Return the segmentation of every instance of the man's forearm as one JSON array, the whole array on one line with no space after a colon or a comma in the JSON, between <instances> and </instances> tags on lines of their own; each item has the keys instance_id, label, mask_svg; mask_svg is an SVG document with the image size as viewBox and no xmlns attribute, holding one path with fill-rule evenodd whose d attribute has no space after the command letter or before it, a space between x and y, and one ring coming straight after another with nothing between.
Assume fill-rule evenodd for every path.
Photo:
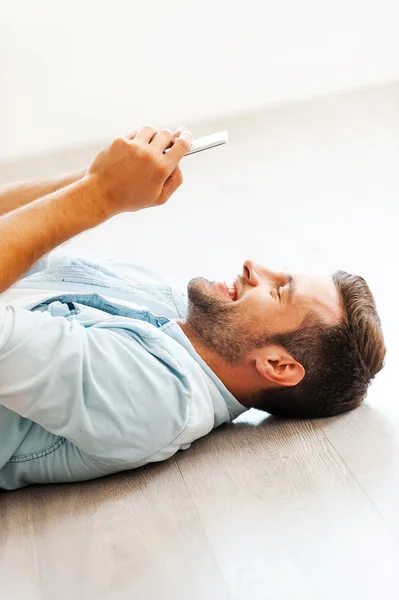
<instances>
[{"instance_id":1,"label":"man's forearm","mask_svg":"<svg viewBox=\"0 0 399 600\"><path fill-rule=\"evenodd\" d=\"M54 177L42 180L32 180L13 183L0 187L0 216L27 204L37 199L45 196L72 184L82 179L86 173L87 169L80 170L80 171L64 175Z\"/></svg>"},{"instance_id":2,"label":"man's forearm","mask_svg":"<svg viewBox=\"0 0 399 600\"><path fill-rule=\"evenodd\" d=\"M0 293L9 288L36 262L45 254L74 236L105 221L110 216L105 214L98 197L99 191L94 177L86 177L81 180L64 188L10 212L0 218Z\"/></svg>"}]
</instances>

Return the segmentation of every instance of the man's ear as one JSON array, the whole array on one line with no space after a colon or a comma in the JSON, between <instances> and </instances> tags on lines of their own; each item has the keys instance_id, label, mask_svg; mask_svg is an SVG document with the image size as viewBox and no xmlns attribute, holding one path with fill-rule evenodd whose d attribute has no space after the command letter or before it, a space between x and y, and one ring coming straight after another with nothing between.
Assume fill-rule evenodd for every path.
<instances>
[{"instance_id":1,"label":"man's ear","mask_svg":"<svg viewBox=\"0 0 399 600\"><path fill-rule=\"evenodd\" d=\"M271 383L280 386L293 387L301 382L305 375L305 368L298 362L285 350L279 347L265 348L262 356L256 357L256 368L259 374Z\"/></svg>"}]
</instances>

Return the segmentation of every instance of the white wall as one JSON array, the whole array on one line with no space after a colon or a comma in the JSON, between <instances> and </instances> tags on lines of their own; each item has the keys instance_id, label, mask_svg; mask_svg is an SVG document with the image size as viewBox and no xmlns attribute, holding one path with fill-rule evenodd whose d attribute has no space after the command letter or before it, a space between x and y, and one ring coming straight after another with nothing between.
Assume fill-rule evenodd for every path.
<instances>
[{"instance_id":1,"label":"white wall","mask_svg":"<svg viewBox=\"0 0 399 600\"><path fill-rule=\"evenodd\" d=\"M395 0L248 0L242 2L231 0L157 0L151 1L113 0L0 0L0 161L104 139L144 122L165 126L239 112L292 99L399 78L399 2Z\"/></svg>"}]
</instances>

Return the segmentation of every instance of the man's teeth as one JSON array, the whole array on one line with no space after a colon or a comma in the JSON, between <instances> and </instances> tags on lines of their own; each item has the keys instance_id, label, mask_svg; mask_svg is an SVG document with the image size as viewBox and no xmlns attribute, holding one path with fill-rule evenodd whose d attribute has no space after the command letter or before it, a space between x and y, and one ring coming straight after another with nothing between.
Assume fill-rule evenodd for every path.
<instances>
[{"instance_id":1,"label":"man's teeth","mask_svg":"<svg viewBox=\"0 0 399 600\"><path fill-rule=\"evenodd\" d=\"M225 281L226 286L231 298L234 302L235 298L235 296L236 292L234 284L230 284L226 282Z\"/></svg>"}]
</instances>

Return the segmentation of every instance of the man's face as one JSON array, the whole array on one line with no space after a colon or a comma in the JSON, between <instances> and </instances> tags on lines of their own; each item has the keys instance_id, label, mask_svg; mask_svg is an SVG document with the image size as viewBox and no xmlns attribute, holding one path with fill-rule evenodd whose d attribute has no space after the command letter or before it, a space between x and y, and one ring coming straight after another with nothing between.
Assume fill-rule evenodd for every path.
<instances>
[{"instance_id":1,"label":"man's face","mask_svg":"<svg viewBox=\"0 0 399 600\"><path fill-rule=\"evenodd\" d=\"M264 347L272 336L298 329L310 312L319 316L327 324L333 324L340 320L341 312L339 296L332 277L319 277L298 273L274 272L248 259L243 266L243 271L234 282L211 282L204 278L194 278L188 284L189 305L187 323L200 341L208 348L216 353L229 364L238 364L255 348Z\"/></svg>"}]
</instances>

